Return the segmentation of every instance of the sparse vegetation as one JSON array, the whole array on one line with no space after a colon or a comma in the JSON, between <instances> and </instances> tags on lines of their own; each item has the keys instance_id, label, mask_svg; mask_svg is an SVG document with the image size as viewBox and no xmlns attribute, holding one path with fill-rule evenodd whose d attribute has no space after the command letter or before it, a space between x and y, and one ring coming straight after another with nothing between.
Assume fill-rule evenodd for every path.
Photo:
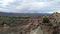
<instances>
[{"instance_id":1,"label":"sparse vegetation","mask_svg":"<svg viewBox=\"0 0 60 34\"><path fill-rule=\"evenodd\" d=\"M59 34L59 28L60 28L60 25L59 24L60 24L60 22L59 22L60 21L60 19L59 19L59 21L58 21L59 23L56 22L58 20L54 14L55 18L51 15L51 17L50 16L48 17L48 16L39 16L39 19L38 16L36 17L36 16L27 17L27 16L23 17L22 16L0 16L0 33L5 34L5 31L6 33L12 33L12 34L19 33L20 34L30 33L32 30L35 30L36 31L35 29L37 29L37 31L39 31L40 32L40 30L41 30L44 34L48 34L49 33L49 34ZM39 28L40 30L37 29L38 27L41 26L41 29ZM56 18L57 20L55 20ZM52 18L53 17L53 18ZM60 17L59 17L60 18ZM51 18L51 19L50 19ZM38 34L38 33L37 34Z\"/></svg>"},{"instance_id":2,"label":"sparse vegetation","mask_svg":"<svg viewBox=\"0 0 60 34\"><path fill-rule=\"evenodd\" d=\"M29 20L30 17L21 17L15 16L17 17L11 16L0 16L0 25L2 25L7 24L7 25L12 27L20 25L28 22L28 18ZM21 19L27 19L27 20L19 20Z\"/></svg>"}]
</instances>

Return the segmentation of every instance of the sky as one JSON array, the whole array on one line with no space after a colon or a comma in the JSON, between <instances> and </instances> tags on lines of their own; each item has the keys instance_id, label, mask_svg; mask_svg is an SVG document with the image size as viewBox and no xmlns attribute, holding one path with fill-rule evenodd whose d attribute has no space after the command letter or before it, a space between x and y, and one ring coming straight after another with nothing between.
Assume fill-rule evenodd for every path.
<instances>
[{"instance_id":1,"label":"sky","mask_svg":"<svg viewBox=\"0 0 60 34\"><path fill-rule=\"evenodd\" d=\"M60 0L0 0L0 12L4 12L13 13L47 13L60 12Z\"/></svg>"}]
</instances>

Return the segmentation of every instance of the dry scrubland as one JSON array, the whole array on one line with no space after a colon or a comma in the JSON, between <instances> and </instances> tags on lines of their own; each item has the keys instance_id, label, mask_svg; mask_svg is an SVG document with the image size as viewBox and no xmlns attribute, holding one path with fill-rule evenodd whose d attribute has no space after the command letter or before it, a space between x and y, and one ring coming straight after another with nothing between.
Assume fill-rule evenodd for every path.
<instances>
[{"instance_id":1,"label":"dry scrubland","mask_svg":"<svg viewBox=\"0 0 60 34\"><path fill-rule=\"evenodd\" d=\"M0 16L0 34L60 34L60 15L59 17L60 13L54 13L48 16L24 16L26 17L18 16L13 17L15 16Z\"/></svg>"}]
</instances>

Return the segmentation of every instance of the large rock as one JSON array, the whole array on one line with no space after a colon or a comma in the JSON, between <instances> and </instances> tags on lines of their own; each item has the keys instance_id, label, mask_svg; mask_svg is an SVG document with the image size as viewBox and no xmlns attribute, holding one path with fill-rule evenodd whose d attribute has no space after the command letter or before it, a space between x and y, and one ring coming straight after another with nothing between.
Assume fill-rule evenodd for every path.
<instances>
[{"instance_id":1,"label":"large rock","mask_svg":"<svg viewBox=\"0 0 60 34\"><path fill-rule=\"evenodd\" d=\"M40 27L40 25L38 28L30 32L30 34L43 34L43 32Z\"/></svg>"}]
</instances>

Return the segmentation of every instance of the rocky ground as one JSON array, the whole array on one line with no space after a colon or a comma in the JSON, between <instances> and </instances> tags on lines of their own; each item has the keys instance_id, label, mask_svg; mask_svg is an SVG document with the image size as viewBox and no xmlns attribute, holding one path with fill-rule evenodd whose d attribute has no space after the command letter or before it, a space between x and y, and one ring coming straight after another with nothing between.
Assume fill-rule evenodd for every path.
<instances>
[{"instance_id":1,"label":"rocky ground","mask_svg":"<svg viewBox=\"0 0 60 34\"><path fill-rule=\"evenodd\" d=\"M38 17L40 16L36 17L38 16L32 17L22 17L24 18L20 17L15 17L3 16L4 17L0 16L0 34L60 34L60 25L58 24L60 24L59 20L60 20L59 16L58 12L56 17L56 13L53 14L49 16L42 16ZM59 19L57 19L58 17Z\"/></svg>"}]
</instances>

